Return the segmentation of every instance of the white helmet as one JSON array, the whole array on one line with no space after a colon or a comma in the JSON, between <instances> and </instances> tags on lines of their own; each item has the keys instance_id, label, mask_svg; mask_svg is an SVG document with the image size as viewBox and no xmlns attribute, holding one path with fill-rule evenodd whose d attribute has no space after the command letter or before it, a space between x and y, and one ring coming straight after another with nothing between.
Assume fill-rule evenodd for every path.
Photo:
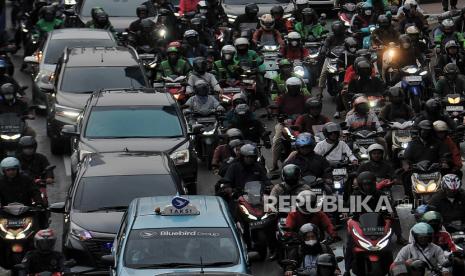
<instances>
[{"instance_id":1,"label":"white helmet","mask_svg":"<svg viewBox=\"0 0 465 276\"><path fill-rule=\"evenodd\" d=\"M307 0L296 0L296 5L305 5L309 4L309 1Z\"/></svg>"},{"instance_id":2,"label":"white helmet","mask_svg":"<svg viewBox=\"0 0 465 276\"><path fill-rule=\"evenodd\" d=\"M237 38L234 42L234 46L236 47L242 45L248 45L246 46L250 45L250 44L247 38L246 38L240 37L242 38Z\"/></svg>"},{"instance_id":3,"label":"white helmet","mask_svg":"<svg viewBox=\"0 0 465 276\"><path fill-rule=\"evenodd\" d=\"M441 120L438 120L433 123L433 129L438 132L444 132L449 130L449 128L446 122L445 122Z\"/></svg>"},{"instance_id":4,"label":"white helmet","mask_svg":"<svg viewBox=\"0 0 465 276\"><path fill-rule=\"evenodd\" d=\"M441 188L444 190L457 191L460 189L461 185L461 181L459 177L457 175L453 174L447 174L442 178L441 183Z\"/></svg>"},{"instance_id":5,"label":"white helmet","mask_svg":"<svg viewBox=\"0 0 465 276\"><path fill-rule=\"evenodd\" d=\"M384 155L384 147L381 145L377 143L370 145L367 150L368 152L369 157L371 160L371 152L375 150L380 150Z\"/></svg>"},{"instance_id":6,"label":"white helmet","mask_svg":"<svg viewBox=\"0 0 465 276\"><path fill-rule=\"evenodd\" d=\"M233 59L237 52L236 48L232 45L226 45L222 47L221 52L221 56L225 58L227 60Z\"/></svg>"},{"instance_id":7,"label":"white helmet","mask_svg":"<svg viewBox=\"0 0 465 276\"><path fill-rule=\"evenodd\" d=\"M302 85L302 81L299 78L295 77L291 77L286 80L286 86L300 86Z\"/></svg>"},{"instance_id":8,"label":"white helmet","mask_svg":"<svg viewBox=\"0 0 465 276\"><path fill-rule=\"evenodd\" d=\"M297 40L301 39L301 35L297 32L293 31L292 33L291 31L288 35L288 39L293 40Z\"/></svg>"},{"instance_id":9,"label":"white helmet","mask_svg":"<svg viewBox=\"0 0 465 276\"><path fill-rule=\"evenodd\" d=\"M406 0L404 4L405 5L406 4L410 4L412 6L418 6L417 2L414 0Z\"/></svg>"}]
</instances>

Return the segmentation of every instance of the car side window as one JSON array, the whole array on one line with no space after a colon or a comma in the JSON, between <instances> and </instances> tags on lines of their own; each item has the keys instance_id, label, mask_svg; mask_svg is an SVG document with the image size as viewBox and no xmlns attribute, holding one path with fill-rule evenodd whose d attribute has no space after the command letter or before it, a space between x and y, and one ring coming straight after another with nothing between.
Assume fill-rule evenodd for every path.
<instances>
[{"instance_id":1,"label":"car side window","mask_svg":"<svg viewBox=\"0 0 465 276\"><path fill-rule=\"evenodd\" d=\"M56 89L58 88L58 84L59 74L61 70L63 63L63 56L62 56L59 61L56 67L54 74L54 85Z\"/></svg>"},{"instance_id":2,"label":"car side window","mask_svg":"<svg viewBox=\"0 0 465 276\"><path fill-rule=\"evenodd\" d=\"M119 230L116 241L117 244L115 246L117 249L116 253L118 254L121 252L122 248L123 242L126 236L126 234L127 228L126 230L127 224L127 212L125 212L122 219L122 223Z\"/></svg>"}]
</instances>

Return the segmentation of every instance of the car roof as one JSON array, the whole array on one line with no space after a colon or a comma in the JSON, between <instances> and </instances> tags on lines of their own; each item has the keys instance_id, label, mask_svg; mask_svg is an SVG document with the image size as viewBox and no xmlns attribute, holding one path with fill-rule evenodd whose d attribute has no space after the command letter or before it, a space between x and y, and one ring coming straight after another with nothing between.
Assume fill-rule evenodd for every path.
<instances>
[{"instance_id":1,"label":"car roof","mask_svg":"<svg viewBox=\"0 0 465 276\"><path fill-rule=\"evenodd\" d=\"M85 164L85 172L83 177L110 176L137 175L158 174L164 175L171 174L171 170L168 163L168 158L164 153L156 152L112 152L108 153L91 154L87 155L83 163Z\"/></svg>"},{"instance_id":2,"label":"car roof","mask_svg":"<svg viewBox=\"0 0 465 276\"><path fill-rule=\"evenodd\" d=\"M143 106L169 106L175 103L170 93L161 93L157 92L153 89L116 89L114 90L103 90L95 93L92 98L93 106L132 106L136 105Z\"/></svg>"},{"instance_id":3,"label":"car roof","mask_svg":"<svg viewBox=\"0 0 465 276\"><path fill-rule=\"evenodd\" d=\"M88 39L92 39L99 40L97 39L113 40L113 36L109 31L101 29L81 28L68 28L64 29L58 29L54 30L50 33L51 39L81 39L85 40Z\"/></svg>"},{"instance_id":4,"label":"car roof","mask_svg":"<svg viewBox=\"0 0 465 276\"><path fill-rule=\"evenodd\" d=\"M135 66L139 66L136 54L129 48L119 46L115 47L77 47L68 49L65 55L66 67L97 67L102 66L107 67L116 66L114 67L121 66L128 67Z\"/></svg>"},{"instance_id":5,"label":"car roof","mask_svg":"<svg viewBox=\"0 0 465 276\"><path fill-rule=\"evenodd\" d=\"M189 200L191 205L194 205L198 210L200 214L196 215L172 216L167 216L156 214L154 210L159 207L162 211L167 206L171 206L173 197L171 196L160 196L140 198L134 199L130 205L136 213L135 214L136 217L132 229L163 228L177 228L208 227L230 227L228 220L229 215L228 210L224 202L220 197L214 196L182 196Z\"/></svg>"}]
</instances>

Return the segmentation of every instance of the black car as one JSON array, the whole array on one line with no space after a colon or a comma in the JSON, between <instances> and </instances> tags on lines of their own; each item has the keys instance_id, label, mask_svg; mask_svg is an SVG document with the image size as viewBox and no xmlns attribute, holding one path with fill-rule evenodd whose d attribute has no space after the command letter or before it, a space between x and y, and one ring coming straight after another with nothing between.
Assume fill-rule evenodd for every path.
<instances>
[{"instance_id":1,"label":"black car","mask_svg":"<svg viewBox=\"0 0 465 276\"><path fill-rule=\"evenodd\" d=\"M52 212L64 213L63 246L63 251L67 258L73 258L78 264L105 269L107 267L101 262L100 257L109 253L115 235L120 225L121 219L130 202L135 198L149 196L185 194L185 189L174 164L170 158L163 153L145 152L115 152L111 153L87 155L79 165L76 179L69 189L66 202L52 204L50 208Z\"/></svg>"},{"instance_id":2,"label":"black car","mask_svg":"<svg viewBox=\"0 0 465 276\"><path fill-rule=\"evenodd\" d=\"M62 58L59 60L53 75L53 87L48 90L47 105L47 134L50 138L51 144L51 151L55 154L63 154L69 147L69 139L64 139L61 135L61 129L63 125L75 123L81 111L89 97L94 91L109 88L135 88L148 87L149 83L144 72L144 70L138 59L137 53L130 48L122 47L79 47L65 50Z\"/></svg>"},{"instance_id":3,"label":"black car","mask_svg":"<svg viewBox=\"0 0 465 276\"><path fill-rule=\"evenodd\" d=\"M177 167L190 193L196 193L197 166L197 160L191 136L198 133L202 130L202 126L195 126L189 133L187 124L178 104L169 93L156 93L154 89L126 89L104 90L94 93L87 103L76 125L68 125L63 127L63 134L73 135L72 142L71 170L73 175L79 163L86 154L93 153L124 151L162 151L170 155Z\"/></svg>"}]
</instances>

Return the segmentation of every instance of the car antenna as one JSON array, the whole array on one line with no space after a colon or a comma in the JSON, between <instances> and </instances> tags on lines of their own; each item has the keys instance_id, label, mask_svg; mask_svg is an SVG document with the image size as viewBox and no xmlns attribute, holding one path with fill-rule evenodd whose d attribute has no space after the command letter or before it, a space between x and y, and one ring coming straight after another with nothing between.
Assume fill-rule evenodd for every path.
<instances>
[{"instance_id":1,"label":"car antenna","mask_svg":"<svg viewBox=\"0 0 465 276\"><path fill-rule=\"evenodd\" d=\"M200 274L204 274L204 268L203 263L202 256L200 256Z\"/></svg>"},{"instance_id":2,"label":"car antenna","mask_svg":"<svg viewBox=\"0 0 465 276\"><path fill-rule=\"evenodd\" d=\"M129 152L129 150L126 146L124 149L125 152Z\"/></svg>"},{"instance_id":3,"label":"car antenna","mask_svg":"<svg viewBox=\"0 0 465 276\"><path fill-rule=\"evenodd\" d=\"M103 57L103 53L101 53L101 60L102 64L104 61Z\"/></svg>"}]
</instances>

